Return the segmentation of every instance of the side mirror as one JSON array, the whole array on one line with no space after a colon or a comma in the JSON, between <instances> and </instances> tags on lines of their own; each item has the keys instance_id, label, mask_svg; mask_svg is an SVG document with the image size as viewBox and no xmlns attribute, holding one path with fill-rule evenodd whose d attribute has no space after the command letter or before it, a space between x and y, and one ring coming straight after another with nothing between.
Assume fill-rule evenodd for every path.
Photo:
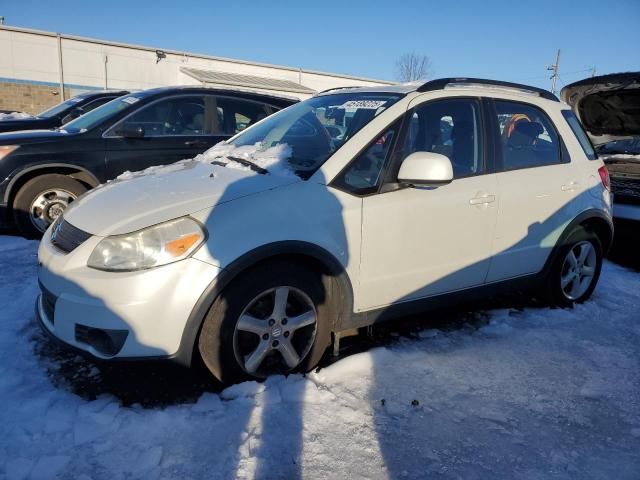
<instances>
[{"instance_id":1,"label":"side mirror","mask_svg":"<svg viewBox=\"0 0 640 480\"><path fill-rule=\"evenodd\" d=\"M145 135L145 131L143 127L129 124L124 124L118 132L122 137L127 138L143 138Z\"/></svg>"},{"instance_id":2,"label":"side mirror","mask_svg":"<svg viewBox=\"0 0 640 480\"><path fill-rule=\"evenodd\" d=\"M61 121L63 125L72 121L81 116L85 113L81 108L74 108L70 113L63 117Z\"/></svg>"},{"instance_id":3,"label":"side mirror","mask_svg":"<svg viewBox=\"0 0 640 480\"><path fill-rule=\"evenodd\" d=\"M446 156L441 154L430 152L415 152L403 160L398 175L398 182L411 185L436 187L450 183L453 179L453 168L450 159Z\"/></svg>"}]
</instances>

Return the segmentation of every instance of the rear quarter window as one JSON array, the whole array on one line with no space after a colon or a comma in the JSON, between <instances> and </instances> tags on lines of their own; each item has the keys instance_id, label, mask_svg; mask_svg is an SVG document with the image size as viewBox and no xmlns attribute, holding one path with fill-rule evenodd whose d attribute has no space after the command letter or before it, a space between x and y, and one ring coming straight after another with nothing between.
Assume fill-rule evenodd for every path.
<instances>
[{"instance_id":1,"label":"rear quarter window","mask_svg":"<svg viewBox=\"0 0 640 480\"><path fill-rule=\"evenodd\" d=\"M574 112L570 110L563 110L562 113L582 148L585 154L589 160L594 160L598 158L594 148L588 136L584 130L580 122Z\"/></svg>"}]
</instances>

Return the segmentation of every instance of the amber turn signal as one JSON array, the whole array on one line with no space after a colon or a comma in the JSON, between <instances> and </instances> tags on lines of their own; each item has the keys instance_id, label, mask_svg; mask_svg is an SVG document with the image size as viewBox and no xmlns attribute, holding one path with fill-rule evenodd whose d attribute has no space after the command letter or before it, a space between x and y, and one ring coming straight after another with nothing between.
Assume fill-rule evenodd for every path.
<instances>
[{"instance_id":1,"label":"amber turn signal","mask_svg":"<svg viewBox=\"0 0 640 480\"><path fill-rule=\"evenodd\" d=\"M195 233L187 235L175 240L169 242L165 245L165 249L171 256L178 257L182 255L191 248L194 244L200 240L201 236Z\"/></svg>"}]
</instances>

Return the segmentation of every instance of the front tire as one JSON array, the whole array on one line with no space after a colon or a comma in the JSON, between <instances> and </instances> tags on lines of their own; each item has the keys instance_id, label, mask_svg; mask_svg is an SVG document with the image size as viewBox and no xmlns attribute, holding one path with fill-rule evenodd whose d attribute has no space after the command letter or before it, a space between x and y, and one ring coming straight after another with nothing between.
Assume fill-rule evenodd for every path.
<instances>
[{"instance_id":1,"label":"front tire","mask_svg":"<svg viewBox=\"0 0 640 480\"><path fill-rule=\"evenodd\" d=\"M603 262L603 250L602 243L595 233L582 227L577 227L569 236L555 259L547 281L545 298L552 306L569 307L577 303L582 303L590 298L598 282Z\"/></svg>"},{"instance_id":2,"label":"front tire","mask_svg":"<svg viewBox=\"0 0 640 480\"><path fill-rule=\"evenodd\" d=\"M279 261L261 265L246 272L229 284L215 301L205 319L198 341L198 347L204 363L213 374L224 383L228 384L249 379L261 379L274 374L284 374L308 371L317 365L330 342L331 324L331 301L322 274L292 262Z\"/></svg>"},{"instance_id":3,"label":"front tire","mask_svg":"<svg viewBox=\"0 0 640 480\"><path fill-rule=\"evenodd\" d=\"M67 176L59 174L47 174L33 178L25 183L18 192L13 203L13 212L14 222L22 235L27 238L40 238L49 226L61 215L71 202L87 190L83 184Z\"/></svg>"}]
</instances>

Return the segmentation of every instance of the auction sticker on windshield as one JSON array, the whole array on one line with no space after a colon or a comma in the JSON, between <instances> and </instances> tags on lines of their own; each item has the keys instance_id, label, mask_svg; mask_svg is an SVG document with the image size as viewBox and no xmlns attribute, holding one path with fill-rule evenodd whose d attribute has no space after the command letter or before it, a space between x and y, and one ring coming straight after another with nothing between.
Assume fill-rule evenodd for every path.
<instances>
[{"instance_id":1,"label":"auction sticker on windshield","mask_svg":"<svg viewBox=\"0 0 640 480\"><path fill-rule=\"evenodd\" d=\"M352 100L344 103L340 107L347 109L347 108L362 109L377 109L382 106L388 102L385 100Z\"/></svg>"},{"instance_id":2,"label":"auction sticker on windshield","mask_svg":"<svg viewBox=\"0 0 640 480\"><path fill-rule=\"evenodd\" d=\"M139 101L139 98L135 97L124 97L126 98L122 98L122 101L131 105Z\"/></svg>"}]
</instances>

